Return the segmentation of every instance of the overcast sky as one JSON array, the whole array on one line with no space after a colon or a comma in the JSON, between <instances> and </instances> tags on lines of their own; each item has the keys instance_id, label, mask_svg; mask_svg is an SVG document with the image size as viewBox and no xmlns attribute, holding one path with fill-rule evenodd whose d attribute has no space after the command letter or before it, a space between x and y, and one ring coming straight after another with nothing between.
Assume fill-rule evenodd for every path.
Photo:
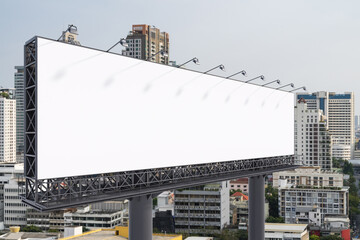
<instances>
[{"instance_id":1,"label":"overcast sky","mask_svg":"<svg viewBox=\"0 0 360 240\"><path fill-rule=\"evenodd\" d=\"M66 0L58 1L22 0L1 0L0 5L0 86L13 87L14 65L23 65L23 43L35 35L57 39L69 23L78 26L79 40L83 45L106 50L121 37L125 37L133 24L148 24L153 25L170 34L170 59L181 63L195 56L199 58L201 66L186 66L202 72L222 63L226 68L225 74L219 70L213 73L225 76L244 69L248 72L248 78L264 74L267 81L279 78L284 84L292 82L298 87L305 85L310 92L322 90L340 92L351 91L355 92L356 104L356 113L360 114L360 81L360 13L360 0L337 1L327 0L216 0L183 0L179 1L151 0L131 1L109 0L100 1L80 0L72 1ZM114 51L121 51L120 46Z\"/></svg>"}]
</instances>

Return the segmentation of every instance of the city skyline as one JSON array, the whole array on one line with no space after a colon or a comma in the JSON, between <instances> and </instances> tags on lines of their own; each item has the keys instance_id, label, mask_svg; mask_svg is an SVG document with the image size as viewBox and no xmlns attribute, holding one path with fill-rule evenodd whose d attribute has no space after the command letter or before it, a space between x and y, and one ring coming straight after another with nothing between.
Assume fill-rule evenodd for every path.
<instances>
[{"instance_id":1,"label":"city skyline","mask_svg":"<svg viewBox=\"0 0 360 240\"><path fill-rule=\"evenodd\" d=\"M243 69L247 70L249 78L261 74L265 75L267 82L279 78L284 84L292 82L298 87L305 85L310 93L321 90L341 93L354 90L355 96L358 85L356 81L360 74L356 66L360 50L356 48L360 35L354 30L360 22L355 10L360 3L355 1L339 2L312 1L290 2L279 0L270 2L232 1L226 3L201 1L193 2L187 1L180 3L163 4L160 0L149 3L142 1L126 3L111 1L106 4L85 4L81 1L71 4L72 11L68 11L68 4L36 1L30 3L24 2L21 9L18 2L5 1L0 11L3 19L0 24L1 29L7 33L7 43L0 46L1 61L0 84L4 87L13 87L14 66L21 65L23 60L22 54L24 42L34 35L38 35L57 39L70 23L78 26L80 42L84 45L106 50L122 37L126 37L133 24L151 24L170 34L170 59L181 63L198 56L201 66L188 64L188 68L200 71L205 71L221 63L225 65L227 72L213 71L218 75L227 76ZM355 112L359 115L359 100L355 98ZM146 10L150 6L162 13L156 14ZM117 47L114 51L121 53L121 47ZM27 15L31 12L31 18L19 17ZM137 9L135 13L126 9ZM241 81L247 78L237 76Z\"/></svg>"}]
</instances>

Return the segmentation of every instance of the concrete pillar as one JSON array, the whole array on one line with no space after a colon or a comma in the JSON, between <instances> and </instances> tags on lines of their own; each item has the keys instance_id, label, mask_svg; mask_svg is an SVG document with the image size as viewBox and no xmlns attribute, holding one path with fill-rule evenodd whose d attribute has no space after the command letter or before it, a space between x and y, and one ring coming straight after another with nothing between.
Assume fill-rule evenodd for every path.
<instances>
[{"instance_id":1,"label":"concrete pillar","mask_svg":"<svg viewBox=\"0 0 360 240\"><path fill-rule=\"evenodd\" d=\"M264 176L260 176L250 177L249 180L249 205L248 228L248 234L249 240L261 240L265 239L265 215L264 211L265 205L265 191L264 186L265 188Z\"/></svg>"},{"instance_id":2,"label":"concrete pillar","mask_svg":"<svg viewBox=\"0 0 360 240\"><path fill-rule=\"evenodd\" d=\"M151 194L147 196L143 196L131 198L129 202L129 240L152 240L153 223L152 216L152 199Z\"/></svg>"}]
</instances>

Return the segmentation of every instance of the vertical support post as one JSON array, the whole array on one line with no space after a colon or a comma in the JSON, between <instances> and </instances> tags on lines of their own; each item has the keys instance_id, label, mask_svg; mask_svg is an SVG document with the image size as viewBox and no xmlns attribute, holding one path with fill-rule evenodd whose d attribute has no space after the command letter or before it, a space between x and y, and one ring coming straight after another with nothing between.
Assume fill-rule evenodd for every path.
<instances>
[{"instance_id":1,"label":"vertical support post","mask_svg":"<svg viewBox=\"0 0 360 240\"><path fill-rule=\"evenodd\" d=\"M265 199L265 185L264 176L260 175L260 176L249 177L249 209L248 224L249 224L248 228L249 240L256 240L265 239L265 215L264 211Z\"/></svg>"},{"instance_id":2,"label":"vertical support post","mask_svg":"<svg viewBox=\"0 0 360 240\"><path fill-rule=\"evenodd\" d=\"M135 197L129 200L129 240L152 240L153 221L152 218L152 195L145 195L143 196Z\"/></svg>"}]
</instances>

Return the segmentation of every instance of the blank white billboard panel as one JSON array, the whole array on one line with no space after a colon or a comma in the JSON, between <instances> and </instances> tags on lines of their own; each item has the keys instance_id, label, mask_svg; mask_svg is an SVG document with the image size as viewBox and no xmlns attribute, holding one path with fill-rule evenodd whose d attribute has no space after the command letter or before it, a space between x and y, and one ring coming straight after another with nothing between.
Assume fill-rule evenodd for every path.
<instances>
[{"instance_id":1,"label":"blank white billboard panel","mask_svg":"<svg viewBox=\"0 0 360 240\"><path fill-rule=\"evenodd\" d=\"M38 37L37 74L37 159L38 179L43 179L166 167L287 155L294 154L294 135L293 94L285 92L168 66L45 39Z\"/></svg>"}]
</instances>

